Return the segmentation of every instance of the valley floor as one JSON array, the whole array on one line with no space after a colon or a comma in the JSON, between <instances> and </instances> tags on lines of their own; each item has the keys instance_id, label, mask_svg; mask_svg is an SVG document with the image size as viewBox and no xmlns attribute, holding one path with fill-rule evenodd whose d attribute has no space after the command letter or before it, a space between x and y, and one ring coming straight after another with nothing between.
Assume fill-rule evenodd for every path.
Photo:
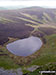
<instances>
[{"instance_id":1,"label":"valley floor","mask_svg":"<svg viewBox=\"0 0 56 75\"><path fill-rule=\"evenodd\" d=\"M9 44L7 43L12 42L12 39L9 40L11 41L9 41L2 46L0 44L0 67L3 67L5 69L16 69L21 67L24 71L25 66L26 67L30 67L34 65L39 65L40 66L50 63L55 63L56 61L56 34L52 34L54 35L45 36L46 42L46 44L43 44L42 48L38 51L31 55L27 57L22 57L16 56L12 54L9 52L8 51L6 48L6 44ZM13 41L14 41L18 39L13 39ZM15 62L15 60L16 60L16 61ZM56 67L55 68L56 70ZM26 70L26 72L27 72L27 71Z\"/></svg>"}]
</instances>

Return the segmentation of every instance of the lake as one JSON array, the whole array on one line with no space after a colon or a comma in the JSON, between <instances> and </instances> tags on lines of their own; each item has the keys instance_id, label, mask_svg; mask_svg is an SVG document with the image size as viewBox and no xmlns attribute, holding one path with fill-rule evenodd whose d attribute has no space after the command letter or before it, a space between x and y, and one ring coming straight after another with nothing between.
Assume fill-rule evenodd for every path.
<instances>
[{"instance_id":1,"label":"lake","mask_svg":"<svg viewBox=\"0 0 56 75\"><path fill-rule=\"evenodd\" d=\"M40 38L32 36L24 39L22 39L18 40L11 43L10 43L6 46L8 50L9 51L13 54L17 55L18 56L28 56L34 53L41 48L42 44L42 40L41 42Z\"/></svg>"}]
</instances>

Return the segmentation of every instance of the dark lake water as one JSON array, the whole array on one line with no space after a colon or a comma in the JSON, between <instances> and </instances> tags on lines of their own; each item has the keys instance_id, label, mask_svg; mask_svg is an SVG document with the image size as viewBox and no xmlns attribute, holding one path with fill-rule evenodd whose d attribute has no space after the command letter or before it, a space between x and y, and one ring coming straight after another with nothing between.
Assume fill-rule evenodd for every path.
<instances>
[{"instance_id":1,"label":"dark lake water","mask_svg":"<svg viewBox=\"0 0 56 75\"><path fill-rule=\"evenodd\" d=\"M19 40L18 40L14 42L10 43L6 46L9 51L14 54L18 56L28 56L32 54L41 48L42 44L42 40L41 42L40 38L32 36L31 37Z\"/></svg>"}]
</instances>

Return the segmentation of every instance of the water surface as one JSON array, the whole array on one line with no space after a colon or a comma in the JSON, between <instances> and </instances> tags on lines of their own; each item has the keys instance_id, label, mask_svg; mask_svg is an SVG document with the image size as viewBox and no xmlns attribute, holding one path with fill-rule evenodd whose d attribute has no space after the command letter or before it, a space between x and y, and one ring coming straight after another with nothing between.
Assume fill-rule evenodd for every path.
<instances>
[{"instance_id":1,"label":"water surface","mask_svg":"<svg viewBox=\"0 0 56 75\"><path fill-rule=\"evenodd\" d=\"M15 41L11 43L10 43L6 46L9 51L14 54L18 56L28 56L32 54L41 48L42 44L42 40L41 42L40 38L32 36L31 37L19 40Z\"/></svg>"}]
</instances>

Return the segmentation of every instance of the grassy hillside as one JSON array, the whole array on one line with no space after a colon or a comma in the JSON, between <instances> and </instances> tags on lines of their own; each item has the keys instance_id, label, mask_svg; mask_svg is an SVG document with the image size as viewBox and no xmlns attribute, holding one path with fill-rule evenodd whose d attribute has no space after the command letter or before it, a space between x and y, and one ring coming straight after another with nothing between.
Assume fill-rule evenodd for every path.
<instances>
[{"instance_id":1,"label":"grassy hillside","mask_svg":"<svg viewBox=\"0 0 56 75\"><path fill-rule=\"evenodd\" d=\"M55 12L56 14L56 9L48 9L37 7L29 7L31 8L26 8L14 10L0 10L0 33L1 37L7 38L10 37L15 37L16 35L16 38L21 38L28 37L31 33L33 31L36 31L37 28L36 27L38 27L38 30L43 33L47 32L45 29L45 32L44 30L43 32L44 28L40 28L42 27L45 27L46 30L46 26L47 28L48 26L47 31L48 29L50 31L52 27L52 31L54 33L56 33L56 29L55 31L53 31L54 29L53 28L56 28L56 17L54 16L56 16ZM34 26L36 29L34 30ZM44 23L44 26L43 25Z\"/></svg>"},{"instance_id":2,"label":"grassy hillside","mask_svg":"<svg viewBox=\"0 0 56 75\"><path fill-rule=\"evenodd\" d=\"M36 7L30 7L32 8L28 8L13 10L0 10L0 67L5 67L3 68L8 69L22 67L29 67L33 65L37 65L41 66L49 63L53 63L56 62L56 9L48 9ZM41 37L39 38L43 41L43 45L40 50L33 54L27 57L22 57L14 55L7 50L6 47L7 44L16 40L24 38L31 36L32 35L37 37Z\"/></svg>"},{"instance_id":3,"label":"grassy hillside","mask_svg":"<svg viewBox=\"0 0 56 75\"><path fill-rule=\"evenodd\" d=\"M45 36L46 40L47 40L46 45L45 43L39 51L40 54L39 55L37 59L36 59L32 62L30 63L34 65L34 64L37 65L42 65L52 62L56 62L56 58L55 60L56 56L56 41L55 43L56 39L56 35L52 35L48 36Z\"/></svg>"}]
</instances>

